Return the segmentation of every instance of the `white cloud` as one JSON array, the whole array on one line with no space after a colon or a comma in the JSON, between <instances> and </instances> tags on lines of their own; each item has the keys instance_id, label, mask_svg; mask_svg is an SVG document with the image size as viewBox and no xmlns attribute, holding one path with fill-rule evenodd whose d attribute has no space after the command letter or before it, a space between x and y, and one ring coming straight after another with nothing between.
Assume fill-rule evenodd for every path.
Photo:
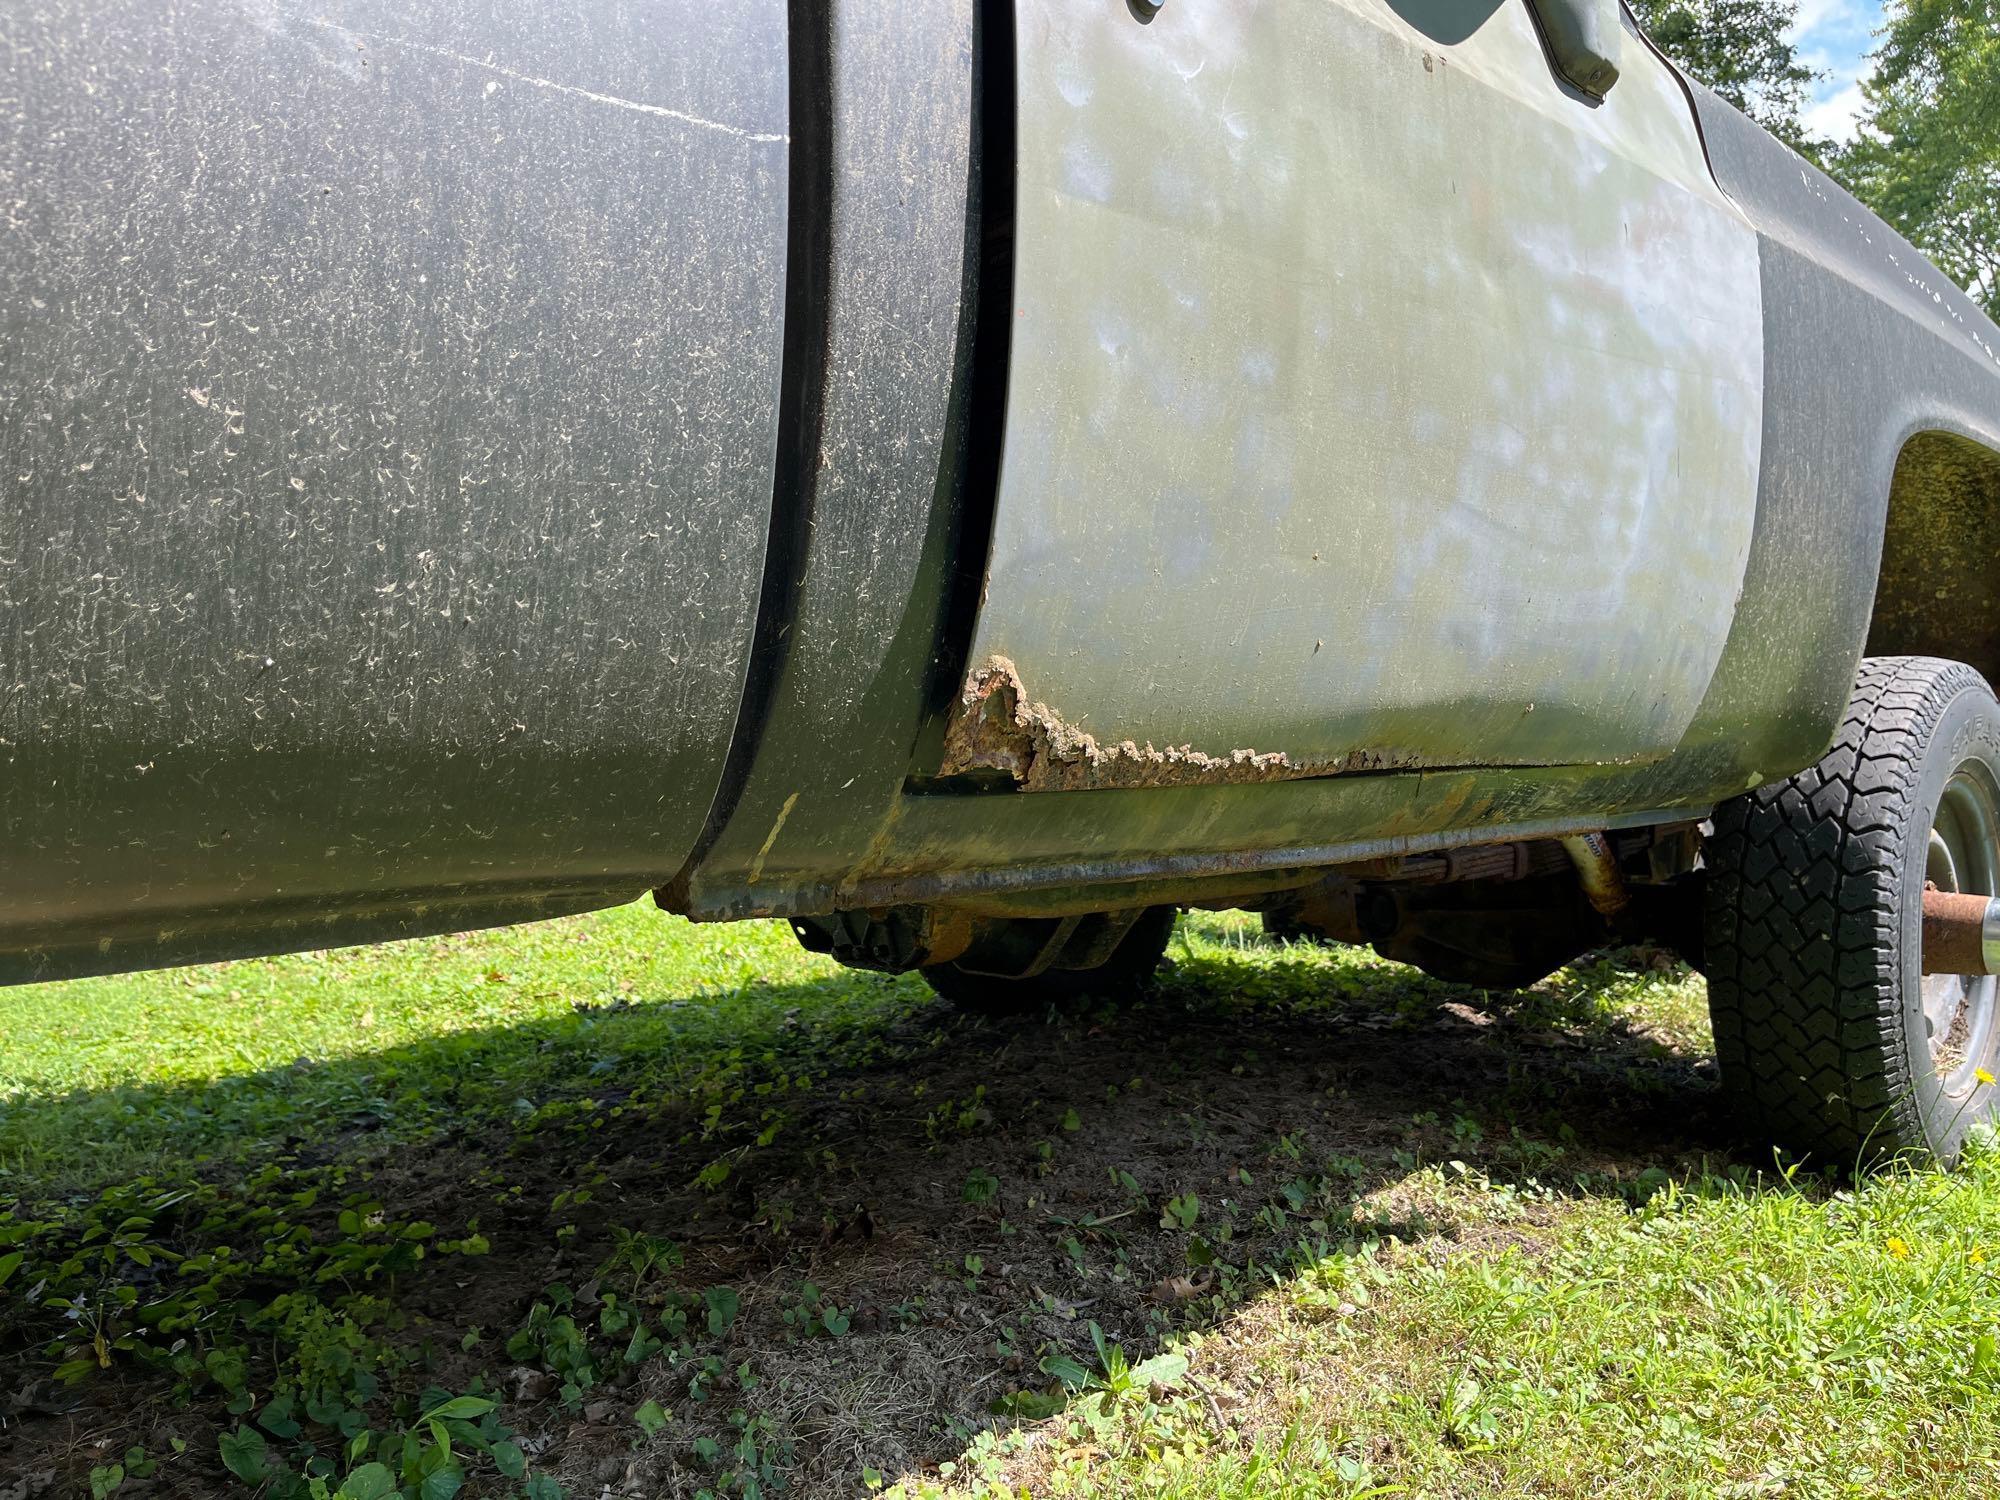
<instances>
[{"instance_id":1,"label":"white cloud","mask_svg":"<svg viewBox=\"0 0 2000 1500\"><path fill-rule=\"evenodd\" d=\"M1874 29L1882 23L1883 0L1798 0L1798 9L1788 35L1798 50L1799 60L1822 75L1812 89L1813 100L1802 113L1802 125L1812 134L1837 141L1853 137L1863 104L1859 84L1870 68L1868 55L1875 45Z\"/></svg>"},{"instance_id":2,"label":"white cloud","mask_svg":"<svg viewBox=\"0 0 2000 1500\"><path fill-rule=\"evenodd\" d=\"M1811 104L1802 112L1801 119L1808 134L1838 141L1850 139L1856 132L1857 122L1864 104L1859 82L1851 82L1828 97Z\"/></svg>"},{"instance_id":3,"label":"white cloud","mask_svg":"<svg viewBox=\"0 0 2000 1500\"><path fill-rule=\"evenodd\" d=\"M1796 42L1810 33L1830 24L1836 29L1844 30L1861 20L1864 8L1857 0L1799 0L1793 23L1788 29L1788 36ZM1876 7L1868 6L1866 10L1872 13Z\"/></svg>"}]
</instances>

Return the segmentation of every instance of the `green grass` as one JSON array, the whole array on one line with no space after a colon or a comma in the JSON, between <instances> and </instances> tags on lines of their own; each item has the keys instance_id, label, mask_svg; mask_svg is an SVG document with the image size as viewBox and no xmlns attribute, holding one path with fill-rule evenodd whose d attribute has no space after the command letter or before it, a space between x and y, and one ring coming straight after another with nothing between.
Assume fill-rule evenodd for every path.
<instances>
[{"instance_id":1,"label":"green grass","mask_svg":"<svg viewBox=\"0 0 2000 1500\"><path fill-rule=\"evenodd\" d=\"M1986 1151L1957 1178L1897 1172L1857 1192L1817 1196L1777 1185L1753 1190L1719 1179L1663 1189L1634 1214L1606 1202L1537 1213L1535 1197L1450 1172L1426 1185L1436 1213L1483 1226L1488 1249L1402 1246L1364 1258L1332 1257L1275 1287L1219 1331L1191 1339L1194 1378L1251 1403L1250 1435L1200 1398L1172 1397L1077 1421L1060 1438L1085 1445L1077 1456L1052 1462L1036 1493L1222 1496L1406 1493L1428 1495L1990 1496L2000 1480L1995 1444L2000 1368L1993 1342L2000 1301L1988 1255L2000 1255L2000 1159Z\"/></svg>"},{"instance_id":2,"label":"green grass","mask_svg":"<svg viewBox=\"0 0 2000 1500\"><path fill-rule=\"evenodd\" d=\"M647 902L587 917L450 937L0 991L0 1186L36 1197L144 1172L181 1171L214 1159L244 1167L300 1136L365 1131L389 1143L589 1088L686 1089L702 1072L773 1036L790 1008L809 1005L816 1023L849 1031L849 1050L885 1018L907 1007L922 987L851 974L802 950L782 924L765 922L704 929L663 917Z\"/></svg>"},{"instance_id":3,"label":"green grass","mask_svg":"<svg viewBox=\"0 0 2000 1500\"><path fill-rule=\"evenodd\" d=\"M0 1346L38 1397L18 1418L15 1465L85 1494L127 1467L176 1493L308 1496L365 1462L385 1463L416 1492L439 1456L424 1415L463 1395L445 1425L468 1496L683 1492L839 1494L879 1483L912 1494L1985 1496L2000 1492L2000 1154L1982 1142L1956 1174L1897 1169L1852 1185L1785 1172L1729 1139L1715 1100L1700 979L1646 954L1612 955L1510 997L1450 988L1361 952L1270 945L1245 917L1186 918L1161 993L1141 1007L988 1024L950 1013L915 979L852 974L801 952L780 923L700 929L640 907L492 933L0 992L0 1253Z\"/></svg>"}]
</instances>

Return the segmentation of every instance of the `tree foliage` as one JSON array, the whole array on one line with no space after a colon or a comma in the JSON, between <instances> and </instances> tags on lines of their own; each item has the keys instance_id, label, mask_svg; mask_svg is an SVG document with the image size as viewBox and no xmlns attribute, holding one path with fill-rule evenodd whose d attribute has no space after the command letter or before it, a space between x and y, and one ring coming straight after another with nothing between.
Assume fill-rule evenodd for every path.
<instances>
[{"instance_id":1,"label":"tree foliage","mask_svg":"<svg viewBox=\"0 0 2000 1500\"><path fill-rule=\"evenodd\" d=\"M1798 9L1795 0L1631 0L1632 9L1654 42L1682 68L1788 144L1812 154L1818 143L1808 140L1799 118L1818 74L1801 62L1789 34Z\"/></svg>"},{"instance_id":2,"label":"tree foliage","mask_svg":"<svg viewBox=\"0 0 2000 1500\"><path fill-rule=\"evenodd\" d=\"M1800 60L1791 38L1797 0L1630 0L1652 40L1684 69L1803 154L1824 166L1992 311L2000 311L2000 0L1889 0L1871 75L1862 85L1865 106L1855 139L1839 144L1810 138L1800 120L1817 74Z\"/></svg>"},{"instance_id":3,"label":"tree foliage","mask_svg":"<svg viewBox=\"0 0 2000 1500\"><path fill-rule=\"evenodd\" d=\"M1873 75L1862 87L1866 106L1859 135L1830 162L1833 170L1865 202L1926 253L1990 311L2000 311L2000 0L1891 0Z\"/></svg>"}]
</instances>

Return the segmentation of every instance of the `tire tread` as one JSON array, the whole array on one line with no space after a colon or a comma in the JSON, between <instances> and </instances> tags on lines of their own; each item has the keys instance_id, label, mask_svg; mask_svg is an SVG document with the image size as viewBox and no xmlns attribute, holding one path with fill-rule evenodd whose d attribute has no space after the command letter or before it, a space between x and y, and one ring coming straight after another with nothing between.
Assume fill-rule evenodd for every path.
<instances>
[{"instance_id":1,"label":"tire tread","mask_svg":"<svg viewBox=\"0 0 2000 1500\"><path fill-rule=\"evenodd\" d=\"M1934 658L1890 657L1865 659L1833 745L1815 766L1718 806L1703 854L1707 867L1707 968L1717 1056L1725 1087L1748 1127L1767 1139L1825 1162L1926 1147L1903 1030L1899 902L1925 748L1952 699L1983 680L1969 665Z\"/></svg>"}]
</instances>

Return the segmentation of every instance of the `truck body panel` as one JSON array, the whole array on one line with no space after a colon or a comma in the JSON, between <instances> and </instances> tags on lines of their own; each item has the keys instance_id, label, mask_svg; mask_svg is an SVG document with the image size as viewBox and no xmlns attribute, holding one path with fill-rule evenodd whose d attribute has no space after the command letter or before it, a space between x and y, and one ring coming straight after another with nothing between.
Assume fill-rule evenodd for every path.
<instances>
[{"instance_id":1,"label":"truck body panel","mask_svg":"<svg viewBox=\"0 0 2000 1500\"><path fill-rule=\"evenodd\" d=\"M2000 332L1885 226L1630 35L1601 102L1558 80L1524 5L1383 0L1162 8L945 0L897 12L855 0L663 0L560 17L438 5L237 6L61 0L0 19L8 109L0 118L0 475L0 981L455 929L658 895L699 919L932 905L989 914L1102 911L1299 884L1357 859L1697 819L1730 795L1812 763L1834 732L1862 648L1956 653L1997 671Z\"/></svg>"},{"instance_id":2,"label":"truck body panel","mask_svg":"<svg viewBox=\"0 0 2000 1500\"><path fill-rule=\"evenodd\" d=\"M788 122L784 7L667 0L572 23L559 13L451 4L225 5L54 1L1 16L0 196L11 203L0 266L0 732L0 922L10 979L477 924L630 898L692 850L720 775L750 655L769 514L783 340Z\"/></svg>"}]
</instances>

